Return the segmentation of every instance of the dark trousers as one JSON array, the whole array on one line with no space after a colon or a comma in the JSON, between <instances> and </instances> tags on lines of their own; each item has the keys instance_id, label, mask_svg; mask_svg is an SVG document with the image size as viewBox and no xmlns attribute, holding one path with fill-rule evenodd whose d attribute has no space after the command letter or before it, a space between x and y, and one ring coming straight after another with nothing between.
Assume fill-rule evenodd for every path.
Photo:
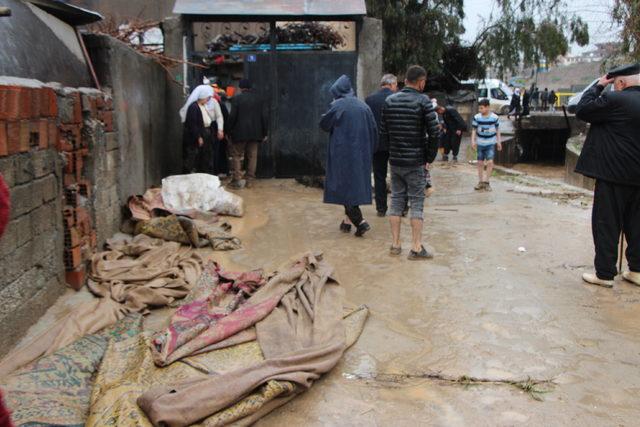
<instances>
[{"instance_id":1,"label":"dark trousers","mask_svg":"<svg viewBox=\"0 0 640 427\"><path fill-rule=\"evenodd\" d=\"M211 132L208 130L205 137L203 138L204 144L200 147L196 143L185 147L183 155L183 172L187 174L195 172L213 174L213 140L211 136Z\"/></svg>"},{"instance_id":2,"label":"dark trousers","mask_svg":"<svg viewBox=\"0 0 640 427\"><path fill-rule=\"evenodd\" d=\"M357 227L363 220L363 216L361 210L358 206L345 206L345 213L353 225Z\"/></svg>"},{"instance_id":3,"label":"dark trousers","mask_svg":"<svg viewBox=\"0 0 640 427\"><path fill-rule=\"evenodd\" d=\"M626 256L630 271L640 272L640 186L628 186L616 184L607 181L597 180L594 195L594 202L592 216L592 229L595 246L595 265L597 276L604 280L612 280L617 274L618 247L621 232L623 231L627 242Z\"/></svg>"},{"instance_id":4,"label":"dark trousers","mask_svg":"<svg viewBox=\"0 0 640 427\"><path fill-rule=\"evenodd\" d=\"M454 132L447 132L444 137L443 140L444 155L448 156L450 151L454 157L457 157L459 153L461 144L462 135L458 135Z\"/></svg>"},{"instance_id":5,"label":"dark trousers","mask_svg":"<svg viewBox=\"0 0 640 427\"><path fill-rule=\"evenodd\" d=\"M388 169L389 153L388 151L381 151L374 153L373 158L374 187L375 193L376 211L386 213L388 208L387 201L387 183L386 181Z\"/></svg>"}]
</instances>

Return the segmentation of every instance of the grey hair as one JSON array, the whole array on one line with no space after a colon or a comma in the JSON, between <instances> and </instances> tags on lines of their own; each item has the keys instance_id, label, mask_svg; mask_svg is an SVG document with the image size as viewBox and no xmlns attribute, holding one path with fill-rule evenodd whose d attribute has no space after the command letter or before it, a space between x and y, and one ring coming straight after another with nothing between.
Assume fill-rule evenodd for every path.
<instances>
[{"instance_id":1,"label":"grey hair","mask_svg":"<svg viewBox=\"0 0 640 427\"><path fill-rule=\"evenodd\" d=\"M392 74L386 74L382 77L381 82L381 86L397 84L398 81L396 76Z\"/></svg>"}]
</instances>

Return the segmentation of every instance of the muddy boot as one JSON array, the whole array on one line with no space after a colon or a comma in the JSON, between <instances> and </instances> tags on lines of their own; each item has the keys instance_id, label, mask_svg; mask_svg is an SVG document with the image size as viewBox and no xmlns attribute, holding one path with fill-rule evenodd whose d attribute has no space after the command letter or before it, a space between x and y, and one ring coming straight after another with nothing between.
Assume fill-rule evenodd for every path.
<instances>
[{"instance_id":1,"label":"muddy boot","mask_svg":"<svg viewBox=\"0 0 640 427\"><path fill-rule=\"evenodd\" d=\"M485 182L484 185L484 191L492 192L492 188L489 182Z\"/></svg>"},{"instance_id":2,"label":"muddy boot","mask_svg":"<svg viewBox=\"0 0 640 427\"><path fill-rule=\"evenodd\" d=\"M408 259L409 260L415 261L432 259L433 255L427 251L424 247L425 246L421 246L421 251L417 252L413 250L411 250L409 254Z\"/></svg>"},{"instance_id":3,"label":"muddy boot","mask_svg":"<svg viewBox=\"0 0 640 427\"><path fill-rule=\"evenodd\" d=\"M479 191L483 191L485 188L485 183L483 182L479 182L474 188L474 190Z\"/></svg>"},{"instance_id":4,"label":"muddy boot","mask_svg":"<svg viewBox=\"0 0 640 427\"><path fill-rule=\"evenodd\" d=\"M640 286L640 274L639 272L625 271L623 274L623 278L627 281L635 285Z\"/></svg>"},{"instance_id":5,"label":"muddy boot","mask_svg":"<svg viewBox=\"0 0 640 427\"><path fill-rule=\"evenodd\" d=\"M448 155L443 155L441 159L442 162L448 162L449 160L449 159Z\"/></svg>"},{"instance_id":6,"label":"muddy boot","mask_svg":"<svg viewBox=\"0 0 640 427\"><path fill-rule=\"evenodd\" d=\"M363 237L365 233L371 229L370 225L365 221L363 221L357 227L355 234L356 237Z\"/></svg>"},{"instance_id":7,"label":"muddy boot","mask_svg":"<svg viewBox=\"0 0 640 427\"><path fill-rule=\"evenodd\" d=\"M584 273L582 276L583 281L587 283L608 288L612 288L614 284L614 280L605 280L598 278L596 274L588 273Z\"/></svg>"},{"instance_id":8,"label":"muddy boot","mask_svg":"<svg viewBox=\"0 0 640 427\"><path fill-rule=\"evenodd\" d=\"M397 247L391 246L390 249L389 253L393 256L397 256L401 254L402 250L402 248L401 247Z\"/></svg>"},{"instance_id":9,"label":"muddy boot","mask_svg":"<svg viewBox=\"0 0 640 427\"><path fill-rule=\"evenodd\" d=\"M246 181L241 179L242 180L232 180L229 184L229 188L232 189L241 189L245 188L246 184Z\"/></svg>"},{"instance_id":10,"label":"muddy boot","mask_svg":"<svg viewBox=\"0 0 640 427\"><path fill-rule=\"evenodd\" d=\"M352 228L351 224L349 224L343 221L340 225L340 231L344 233L350 233Z\"/></svg>"},{"instance_id":11,"label":"muddy boot","mask_svg":"<svg viewBox=\"0 0 640 427\"><path fill-rule=\"evenodd\" d=\"M452 162L456 164L458 163L458 158L457 156L453 156Z\"/></svg>"}]
</instances>

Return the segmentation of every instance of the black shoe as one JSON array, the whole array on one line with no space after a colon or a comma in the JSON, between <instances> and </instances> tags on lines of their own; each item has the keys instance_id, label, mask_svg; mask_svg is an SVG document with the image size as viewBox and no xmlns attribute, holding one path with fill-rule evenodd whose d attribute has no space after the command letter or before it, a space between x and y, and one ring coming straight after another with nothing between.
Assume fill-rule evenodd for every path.
<instances>
[{"instance_id":1,"label":"black shoe","mask_svg":"<svg viewBox=\"0 0 640 427\"><path fill-rule=\"evenodd\" d=\"M433 255L430 253L422 246L420 252L418 252L411 250L408 256L409 261L410 260L425 260L432 259Z\"/></svg>"},{"instance_id":2,"label":"black shoe","mask_svg":"<svg viewBox=\"0 0 640 427\"><path fill-rule=\"evenodd\" d=\"M343 221L340 225L340 231L344 233L350 233L352 228L351 224L346 223Z\"/></svg>"},{"instance_id":3,"label":"black shoe","mask_svg":"<svg viewBox=\"0 0 640 427\"><path fill-rule=\"evenodd\" d=\"M386 215L386 211L377 211L377 216L380 217L385 217Z\"/></svg>"},{"instance_id":4,"label":"black shoe","mask_svg":"<svg viewBox=\"0 0 640 427\"><path fill-rule=\"evenodd\" d=\"M365 233L371 229L370 225L365 221L364 221L359 225L358 226L354 236L358 237L362 237Z\"/></svg>"}]
</instances>

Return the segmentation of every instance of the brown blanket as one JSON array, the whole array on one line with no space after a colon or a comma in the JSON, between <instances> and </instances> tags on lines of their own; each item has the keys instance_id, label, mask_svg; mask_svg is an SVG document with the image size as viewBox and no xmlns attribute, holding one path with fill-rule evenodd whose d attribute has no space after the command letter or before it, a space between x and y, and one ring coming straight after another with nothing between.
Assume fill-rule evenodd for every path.
<instances>
[{"instance_id":1,"label":"brown blanket","mask_svg":"<svg viewBox=\"0 0 640 427\"><path fill-rule=\"evenodd\" d=\"M202 270L203 259L193 249L174 242L167 242L140 235L129 241L109 243L109 250L93 255L88 284L89 289L99 298L80 305L27 345L16 350L3 359L0 365L0 378L41 356L50 354L85 335L95 333L121 319L128 313L136 312L147 313L149 308L166 306L174 301L187 295L195 285Z\"/></svg>"},{"instance_id":2,"label":"brown blanket","mask_svg":"<svg viewBox=\"0 0 640 427\"><path fill-rule=\"evenodd\" d=\"M333 368L338 362L346 347L345 326L341 323L343 290L332 276L334 270L317 255L307 254L279 271L280 280L272 280L254 296L269 299L269 293L281 296L280 303L267 317L257 324L257 335L265 360L259 364L231 371L218 376L152 388L138 399L138 403L154 425L179 426L191 425L231 406L256 389L266 386L270 381L286 381L296 384L299 391L309 388L316 379ZM288 287L288 291L282 296L282 286Z\"/></svg>"}]
</instances>

